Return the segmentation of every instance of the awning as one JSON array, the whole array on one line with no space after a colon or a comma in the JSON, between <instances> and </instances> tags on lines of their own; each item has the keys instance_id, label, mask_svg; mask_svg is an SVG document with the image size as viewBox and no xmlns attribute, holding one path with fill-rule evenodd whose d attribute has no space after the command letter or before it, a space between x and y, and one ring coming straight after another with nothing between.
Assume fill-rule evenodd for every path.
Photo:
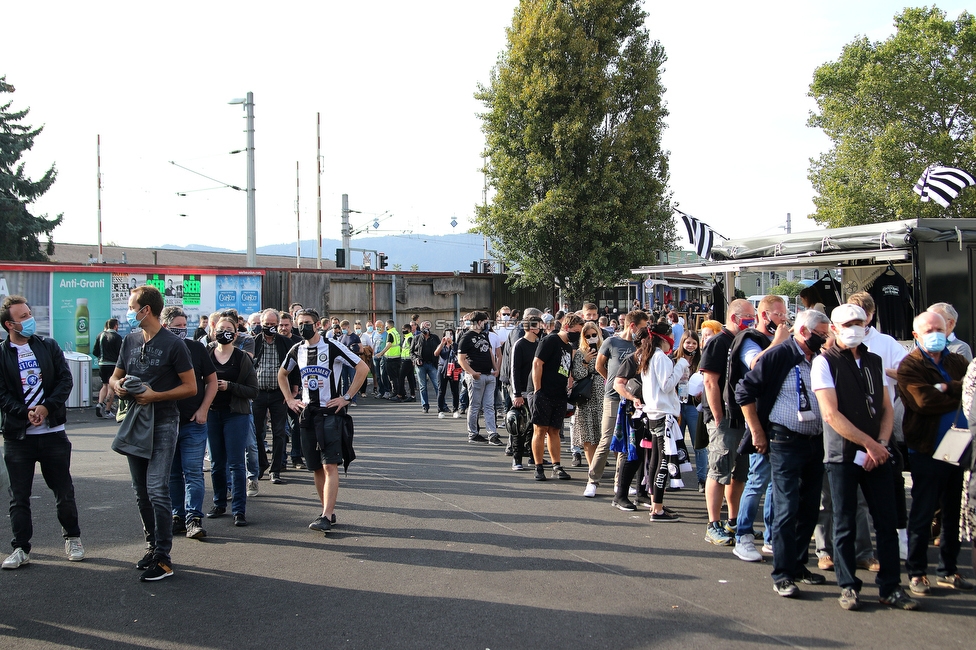
<instances>
[{"instance_id":1,"label":"awning","mask_svg":"<svg viewBox=\"0 0 976 650\"><path fill-rule=\"evenodd\" d=\"M678 273L684 275L707 275L715 273L735 272L756 270L810 268L840 265L872 264L910 260L911 251L902 249L884 250L840 253L819 254L811 252L798 255L785 255L717 262L711 262L696 264L646 266L630 270L635 274Z\"/></svg>"}]
</instances>

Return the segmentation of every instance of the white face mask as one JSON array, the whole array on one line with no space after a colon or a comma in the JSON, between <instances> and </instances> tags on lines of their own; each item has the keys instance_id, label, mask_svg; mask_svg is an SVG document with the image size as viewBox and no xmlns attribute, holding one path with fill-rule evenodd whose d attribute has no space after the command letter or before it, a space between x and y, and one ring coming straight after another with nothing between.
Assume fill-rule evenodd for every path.
<instances>
[{"instance_id":1,"label":"white face mask","mask_svg":"<svg viewBox=\"0 0 976 650\"><path fill-rule=\"evenodd\" d=\"M856 348L862 342L865 337L865 326L855 326L846 327L839 327L837 333L837 339L847 348Z\"/></svg>"}]
</instances>

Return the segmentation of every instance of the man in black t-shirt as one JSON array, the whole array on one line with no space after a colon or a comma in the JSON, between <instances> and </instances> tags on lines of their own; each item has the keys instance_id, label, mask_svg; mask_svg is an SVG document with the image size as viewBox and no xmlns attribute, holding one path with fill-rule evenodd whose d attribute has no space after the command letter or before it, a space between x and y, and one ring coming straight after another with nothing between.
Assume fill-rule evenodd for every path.
<instances>
[{"instance_id":1,"label":"man in black t-shirt","mask_svg":"<svg viewBox=\"0 0 976 650\"><path fill-rule=\"evenodd\" d=\"M729 360L729 351L736 335L740 331L754 326L756 322L756 310L748 300L738 299L730 303L725 327L708 341L704 348L699 366L704 378L704 387L702 403L706 427L709 437L708 454L709 464L705 490L709 523L706 529L705 540L715 545L732 546L735 542L734 533L736 528L730 523L727 527L720 519L723 498L728 505L729 520L734 523L738 513L738 507L748 473L748 455L737 458L737 449L744 433L744 423L732 422L726 410L724 398Z\"/></svg>"},{"instance_id":2,"label":"man in black t-shirt","mask_svg":"<svg viewBox=\"0 0 976 650\"><path fill-rule=\"evenodd\" d=\"M210 406L217 391L217 380L216 369L204 345L187 337L187 317L180 307L170 306L163 309L161 322L165 328L184 341L191 358L197 389L196 395L179 401L178 408L180 413L179 430L169 483L172 504L174 533L185 533L187 538L198 539L206 537L206 531L202 528L203 506L205 491L203 468L204 457L207 444L207 420Z\"/></svg>"},{"instance_id":3,"label":"man in black t-shirt","mask_svg":"<svg viewBox=\"0 0 976 650\"><path fill-rule=\"evenodd\" d=\"M132 332L125 337L115 371L109 383L117 395L143 405L152 403L154 412L151 456L147 458L127 455L130 474L145 532L148 550L136 567L144 570L140 581L156 581L173 575L170 557L173 531L172 508L169 486L171 468L179 427L178 401L196 395L197 387L190 355L184 342L162 326L159 319L163 308L163 297L156 287L142 285L130 293L127 316ZM127 376L139 377L147 388L144 392L130 396L122 382Z\"/></svg>"},{"instance_id":4,"label":"man in black t-shirt","mask_svg":"<svg viewBox=\"0 0 976 650\"><path fill-rule=\"evenodd\" d=\"M458 343L458 361L466 373L469 401L467 416L468 441L472 443L481 443L486 442L494 446L503 446L496 428L496 414L494 404L498 360L491 345L486 329L488 314L479 310L471 315L471 327L461 337ZM487 439L478 433L478 417L483 410L487 431L489 435Z\"/></svg>"},{"instance_id":5,"label":"man in black t-shirt","mask_svg":"<svg viewBox=\"0 0 976 650\"><path fill-rule=\"evenodd\" d=\"M91 353L98 359L100 378L103 384L99 392L98 401L95 411L97 417L112 417L111 409L114 395L109 385L109 381L116 365L123 338L118 333L119 321L115 318L111 318L106 322L105 329L97 336Z\"/></svg>"},{"instance_id":6,"label":"man in black t-shirt","mask_svg":"<svg viewBox=\"0 0 976 650\"><path fill-rule=\"evenodd\" d=\"M553 466L552 477L564 480L572 478L560 465L560 435L567 408L567 392L572 356L579 346L580 336L584 322L577 314L569 314L563 317L559 333L545 336L538 345L533 363L532 380L534 391L531 407L534 430L532 446L536 469L535 480L540 481L546 480L543 463L544 448L547 442Z\"/></svg>"}]
</instances>

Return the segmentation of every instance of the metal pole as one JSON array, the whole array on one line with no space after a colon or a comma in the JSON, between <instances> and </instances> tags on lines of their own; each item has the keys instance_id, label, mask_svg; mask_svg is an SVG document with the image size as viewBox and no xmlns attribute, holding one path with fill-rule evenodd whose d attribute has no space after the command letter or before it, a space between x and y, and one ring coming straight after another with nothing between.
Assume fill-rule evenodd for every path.
<instances>
[{"instance_id":1,"label":"metal pole","mask_svg":"<svg viewBox=\"0 0 976 650\"><path fill-rule=\"evenodd\" d=\"M391 317L394 322L397 323L396 302L396 275L392 273L391 278Z\"/></svg>"},{"instance_id":2,"label":"metal pole","mask_svg":"<svg viewBox=\"0 0 976 650\"><path fill-rule=\"evenodd\" d=\"M349 222L349 213L348 194L342 194L341 236L344 253L346 268L352 269L350 245L351 247L351 230Z\"/></svg>"},{"instance_id":3,"label":"metal pole","mask_svg":"<svg viewBox=\"0 0 976 650\"><path fill-rule=\"evenodd\" d=\"M256 252L256 227L255 204L255 160L254 137L254 111L253 92L247 92L245 107L247 114L247 150L248 154L247 163L247 253L246 266L251 267L257 267Z\"/></svg>"},{"instance_id":4,"label":"metal pole","mask_svg":"<svg viewBox=\"0 0 976 650\"><path fill-rule=\"evenodd\" d=\"M101 190L102 188L100 166L100 133L97 137L97 179L98 183L97 198L97 228L98 250L98 263L103 264L102 226L101 209Z\"/></svg>"},{"instance_id":5,"label":"metal pole","mask_svg":"<svg viewBox=\"0 0 976 650\"><path fill-rule=\"evenodd\" d=\"M296 221L296 268L301 268L301 246L300 223L300 186L299 165L299 161L296 161L296 201L295 205Z\"/></svg>"},{"instance_id":6,"label":"metal pole","mask_svg":"<svg viewBox=\"0 0 976 650\"><path fill-rule=\"evenodd\" d=\"M322 269L322 214L321 183L322 167L320 127L320 113L317 113L317 127L316 131L317 135L317 197L317 268Z\"/></svg>"}]
</instances>

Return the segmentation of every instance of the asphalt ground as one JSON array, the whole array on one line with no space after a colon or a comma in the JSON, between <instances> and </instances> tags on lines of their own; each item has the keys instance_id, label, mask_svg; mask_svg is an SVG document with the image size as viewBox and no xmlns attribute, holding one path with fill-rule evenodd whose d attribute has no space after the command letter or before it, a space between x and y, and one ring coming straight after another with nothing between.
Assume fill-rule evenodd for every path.
<instances>
[{"instance_id":1,"label":"asphalt ground","mask_svg":"<svg viewBox=\"0 0 976 650\"><path fill-rule=\"evenodd\" d=\"M567 468L574 480L534 482L532 471L514 472L501 447L467 444L463 421L423 414L420 405L365 400L355 411L357 459L341 479L336 528L326 536L306 528L319 512L310 472L286 471L286 486L260 482L260 496L247 499L248 528L235 528L230 517L203 521L209 535L202 541L176 537L172 554L175 576L158 582L140 584L134 564L143 554L144 543L125 460L109 449L116 427L87 410L69 414L69 435L74 447L72 470L87 557L82 563L67 562L52 496L37 473L33 502L35 529L30 565L0 574L0 648L248 648L252 647L431 648L724 648L787 647L838 648L973 647L976 595L935 588L917 612L893 611L879 604L872 574L863 575L862 611L841 611L832 572L825 587L804 586L798 599L784 599L773 593L769 563L751 564L703 541L706 519L703 497L693 489L668 494L665 502L683 516L678 523L650 523L647 512L625 513L611 507L612 465L595 499L582 498L586 468ZM972 577L967 544L960 556L961 572Z\"/></svg>"}]
</instances>

